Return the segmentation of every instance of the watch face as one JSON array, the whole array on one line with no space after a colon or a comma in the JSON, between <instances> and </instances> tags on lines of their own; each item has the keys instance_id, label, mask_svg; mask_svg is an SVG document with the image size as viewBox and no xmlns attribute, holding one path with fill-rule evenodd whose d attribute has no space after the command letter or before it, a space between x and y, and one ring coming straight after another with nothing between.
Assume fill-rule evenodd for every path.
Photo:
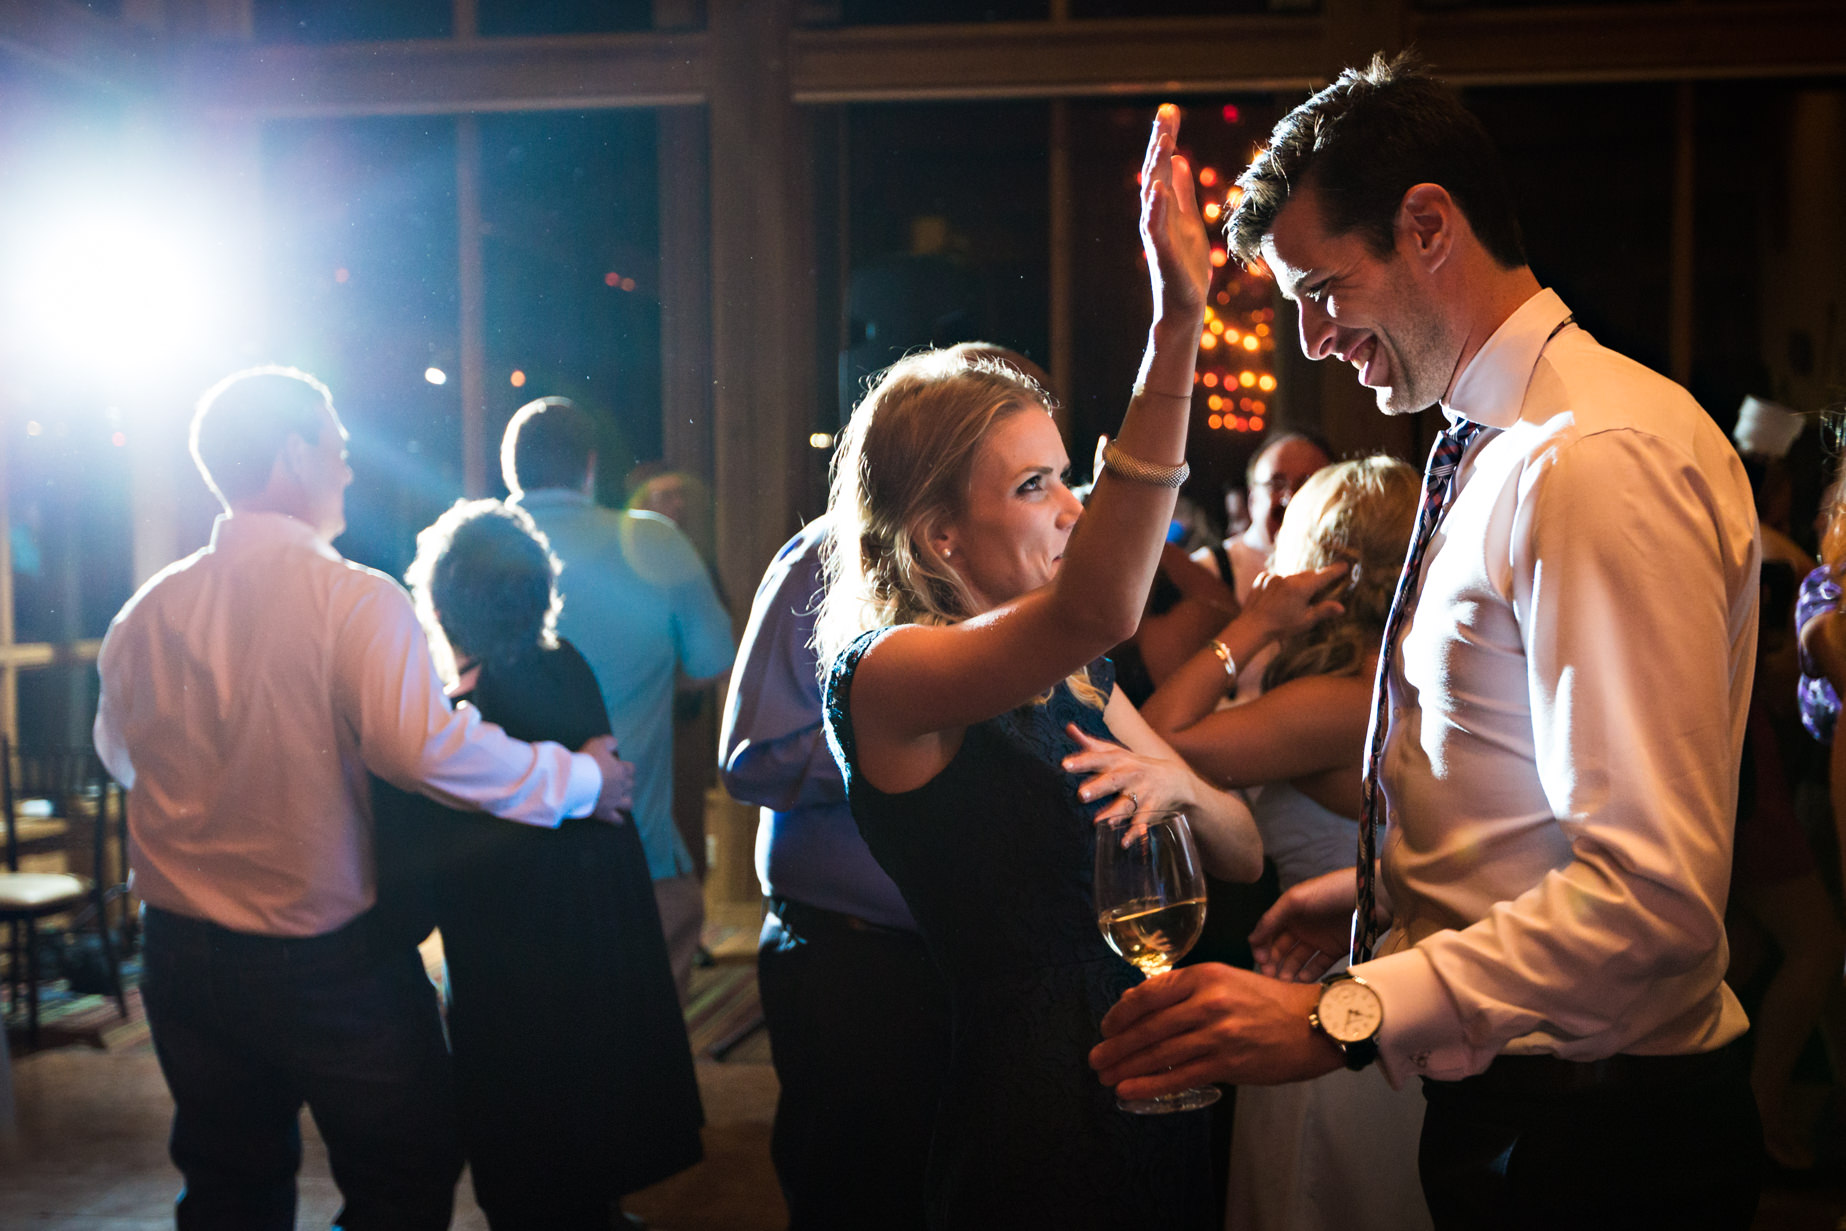
<instances>
[{"instance_id":1,"label":"watch face","mask_svg":"<svg viewBox=\"0 0 1846 1231\"><path fill-rule=\"evenodd\" d=\"M1377 994L1369 987L1352 979L1344 979L1326 985L1320 996L1317 1012L1322 1029L1337 1042L1351 1044L1369 1039L1378 1032L1382 1019L1382 1006Z\"/></svg>"}]
</instances>

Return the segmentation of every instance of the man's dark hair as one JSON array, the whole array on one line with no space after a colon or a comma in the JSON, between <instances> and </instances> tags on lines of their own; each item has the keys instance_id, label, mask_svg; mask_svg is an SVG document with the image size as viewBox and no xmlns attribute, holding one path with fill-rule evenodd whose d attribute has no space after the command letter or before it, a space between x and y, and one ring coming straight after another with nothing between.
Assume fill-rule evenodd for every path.
<instances>
[{"instance_id":1,"label":"man's dark hair","mask_svg":"<svg viewBox=\"0 0 1846 1231\"><path fill-rule=\"evenodd\" d=\"M1261 243L1292 194L1310 185L1316 192L1329 235L1359 234L1378 257L1395 249L1395 217L1406 192L1417 183L1436 183L1448 191L1487 252L1505 269L1526 266L1523 241L1501 162L1481 122L1463 106L1451 90L1426 73L1413 52L1387 59L1379 54L1363 69L1352 68L1278 122L1268 144L1236 182L1244 193L1226 225L1227 244L1247 265L1260 257Z\"/></svg>"},{"instance_id":2,"label":"man's dark hair","mask_svg":"<svg viewBox=\"0 0 1846 1231\"><path fill-rule=\"evenodd\" d=\"M525 510L494 500L459 501L417 537L417 556L406 573L420 616L440 633L458 663L473 661L489 667L513 665L538 650L556 646L555 625L561 602L555 584L559 569L547 541Z\"/></svg>"},{"instance_id":3,"label":"man's dark hair","mask_svg":"<svg viewBox=\"0 0 1846 1231\"><path fill-rule=\"evenodd\" d=\"M1291 441L1301 441L1319 450L1331 464L1337 456L1329 440L1319 432L1310 428L1299 427L1280 430L1265 437L1248 459L1245 470L1245 490L1252 488L1257 465L1262 458L1272 451Z\"/></svg>"},{"instance_id":4,"label":"man's dark hair","mask_svg":"<svg viewBox=\"0 0 1846 1231\"><path fill-rule=\"evenodd\" d=\"M548 488L579 488L584 483L595 447L595 425L590 416L566 397L550 396L531 401L515 412L504 434L501 449L502 474L509 491L517 493Z\"/></svg>"},{"instance_id":5,"label":"man's dark hair","mask_svg":"<svg viewBox=\"0 0 1846 1231\"><path fill-rule=\"evenodd\" d=\"M219 381L200 397L190 427L189 445L193 459L208 486L224 503L257 495L267 486L277 457L291 434L310 444L318 443L333 403L329 389L315 377L292 367L268 365L237 371Z\"/></svg>"}]
</instances>

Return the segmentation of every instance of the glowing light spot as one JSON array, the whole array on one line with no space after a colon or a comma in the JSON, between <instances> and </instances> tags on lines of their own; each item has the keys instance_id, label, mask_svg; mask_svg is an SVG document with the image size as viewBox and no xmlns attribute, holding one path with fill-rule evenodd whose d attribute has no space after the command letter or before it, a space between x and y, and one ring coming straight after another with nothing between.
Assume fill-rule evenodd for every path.
<instances>
[{"instance_id":1,"label":"glowing light spot","mask_svg":"<svg viewBox=\"0 0 1846 1231\"><path fill-rule=\"evenodd\" d=\"M1250 404L1249 409L1252 414L1263 414L1266 410L1266 404L1260 399L1253 399Z\"/></svg>"},{"instance_id":2,"label":"glowing light spot","mask_svg":"<svg viewBox=\"0 0 1846 1231\"><path fill-rule=\"evenodd\" d=\"M606 273L603 280L606 286L613 288L619 287L622 279L620 274L612 271Z\"/></svg>"},{"instance_id":3,"label":"glowing light spot","mask_svg":"<svg viewBox=\"0 0 1846 1231\"><path fill-rule=\"evenodd\" d=\"M636 285L634 279L630 277L624 277L621 281L621 289L626 292L632 292Z\"/></svg>"},{"instance_id":4,"label":"glowing light spot","mask_svg":"<svg viewBox=\"0 0 1846 1231\"><path fill-rule=\"evenodd\" d=\"M1205 350L1210 350L1215 348L1218 344L1218 340L1216 335L1207 332L1202 335L1200 343L1201 348Z\"/></svg>"},{"instance_id":5,"label":"glowing light spot","mask_svg":"<svg viewBox=\"0 0 1846 1231\"><path fill-rule=\"evenodd\" d=\"M1223 425L1223 420L1221 416L1217 414L1211 414L1208 418L1207 422L1210 429L1220 429Z\"/></svg>"},{"instance_id":6,"label":"glowing light spot","mask_svg":"<svg viewBox=\"0 0 1846 1231\"><path fill-rule=\"evenodd\" d=\"M1207 397L1207 405L1210 410L1215 411L1221 410L1224 404L1223 398L1220 395L1214 394Z\"/></svg>"},{"instance_id":7,"label":"glowing light spot","mask_svg":"<svg viewBox=\"0 0 1846 1231\"><path fill-rule=\"evenodd\" d=\"M1222 320L1214 319L1209 322L1207 327L1212 333L1221 335L1225 333L1225 326Z\"/></svg>"},{"instance_id":8,"label":"glowing light spot","mask_svg":"<svg viewBox=\"0 0 1846 1231\"><path fill-rule=\"evenodd\" d=\"M1210 257L1211 264L1215 267L1221 267L1225 265L1228 259L1228 255L1225 249L1215 247L1211 250Z\"/></svg>"},{"instance_id":9,"label":"glowing light spot","mask_svg":"<svg viewBox=\"0 0 1846 1231\"><path fill-rule=\"evenodd\" d=\"M448 378L446 372L439 368L431 366L424 372L424 379L432 385L439 386L445 384Z\"/></svg>"},{"instance_id":10,"label":"glowing light spot","mask_svg":"<svg viewBox=\"0 0 1846 1231\"><path fill-rule=\"evenodd\" d=\"M1226 103L1221 109L1221 115L1224 122L1228 124L1235 124L1240 122L1241 115L1239 107L1235 104Z\"/></svg>"},{"instance_id":11,"label":"glowing light spot","mask_svg":"<svg viewBox=\"0 0 1846 1231\"><path fill-rule=\"evenodd\" d=\"M1253 416L1248 420L1250 430L1255 431L1259 431L1263 430L1264 424L1264 420L1259 416Z\"/></svg>"},{"instance_id":12,"label":"glowing light spot","mask_svg":"<svg viewBox=\"0 0 1846 1231\"><path fill-rule=\"evenodd\" d=\"M1239 384L1246 388L1254 386L1257 380L1257 374L1249 370L1245 370L1239 374L1238 379Z\"/></svg>"},{"instance_id":13,"label":"glowing light spot","mask_svg":"<svg viewBox=\"0 0 1846 1231\"><path fill-rule=\"evenodd\" d=\"M809 435L808 442L811 448L822 450L832 447L834 438L831 433L816 432Z\"/></svg>"},{"instance_id":14,"label":"glowing light spot","mask_svg":"<svg viewBox=\"0 0 1846 1231\"><path fill-rule=\"evenodd\" d=\"M1216 302L1222 305L1227 305L1230 301L1230 294L1226 291L1221 291L1215 296Z\"/></svg>"},{"instance_id":15,"label":"glowing light spot","mask_svg":"<svg viewBox=\"0 0 1846 1231\"><path fill-rule=\"evenodd\" d=\"M1205 219L1209 222L1214 222L1218 220L1222 212L1221 206L1214 202L1207 202L1203 208L1203 212Z\"/></svg>"},{"instance_id":16,"label":"glowing light spot","mask_svg":"<svg viewBox=\"0 0 1846 1231\"><path fill-rule=\"evenodd\" d=\"M1200 169L1198 173L1198 183L1205 187L1211 187L1218 183L1219 175L1215 168L1207 166Z\"/></svg>"},{"instance_id":17,"label":"glowing light spot","mask_svg":"<svg viewBox=\"0 0 1846 1231\"><path fill-rule=\"evenodd\" d=\"M1263 323L1258 323L1255 327L1254 332L1260 337L1265 337L1269 335L1270 329L1268 325Z\"/></svg>"},{"instance_id":18,"label":"glowing light spot","mask_svg":"<svg viewBox=\"0 0 1846 1231\"><path fill-rule=\"evenodd\" d=\"M1230 328L1225 332L1225 337L1228 342L1234 343L1238 342L1241 336L1240 332L1234 328Z\"/></svg>"},{"instance_id":19,"label":"glowing light spot","mask_svg":"<svg viewBox=\"0 0 1846 1231\"><path fill-rule=\"evenodd\" d=\"M1262 391L1267 392L1273 391L1276 387L1276 379L1272 375L1265 373L1258 377L1258 386Z\"/></svg>"},{"instance_id":20,"label":"glowing light spot","mask_svg":"<svg viewBox=\"0 0 1846 1231\"><path fill-rule=\"evenodd\" d=\"M1203 375L1202 382L1207 388L1215 388L1219 383L1219 378L1217 372L1208 372Z\"/></svg>"},{"instance_id":21,"label":"glowing light spot","mask_svg":"<svg viewBox=\"0 0 1846 1231\"><path fill-rule=\"evenodd\" d=\"M516 369L510 374L509 381L512 386L516 388L523 387L526 383L527 377L523 370Z\"/></svg>"},{"instance_id":22,"label":"glowing light spot","mask_svg":"<svg viewBox=\"0 0 1846 1231\"><path fill-rule=\"evenodd\" d=\"M1244 431L1248 430L1248 425L1246 420L1240 416L1234 416L1231 420L1231 424L1234 430L1240 431Z\"/></svg>"},{"instance_id":23,"label":"glowing light spot","mask_svg":"<svg viewBox=\"0 0 1846 1231\"><path fill-rule=\"evenodd\" d=\"M1259 338L1253 334L1243 336L1242 344L1246 351L1254 352L1258 349L1261 343Z\"/></svg>"}]
</instances>

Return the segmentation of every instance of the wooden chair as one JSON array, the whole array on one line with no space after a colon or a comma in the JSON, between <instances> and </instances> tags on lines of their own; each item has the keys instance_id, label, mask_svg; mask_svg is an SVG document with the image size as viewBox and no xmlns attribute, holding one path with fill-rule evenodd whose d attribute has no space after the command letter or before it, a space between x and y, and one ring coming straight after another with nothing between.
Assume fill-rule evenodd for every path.
<instances>
[{"instance_id":1,"label":"wooden chair","mask_svg":"<svg viewBox=\"0 0 1846 1231\"><path fill-rule=\"evenodd\" d=\"M86 916L94 918L114 999L123 1018L127 1016L125 996L107 911L108 902L127 889L107 874L111 820L122 811L121 793L90 748L18 751L0 734L0 818L5 824L5 870L0 872L0 923L10 924L9 977L12 1011L18 1011L22 968L27 996L28 1039L32 1046L38 1045L40 964L38 927L41 919L71 914L73 927ZM91 836L89 878L67 871L23 871L21 856L63 850L67 857L77 852L71 836L87 829ZM35 808L28 801L44 801Z\"/></svg>"}]
</instances>

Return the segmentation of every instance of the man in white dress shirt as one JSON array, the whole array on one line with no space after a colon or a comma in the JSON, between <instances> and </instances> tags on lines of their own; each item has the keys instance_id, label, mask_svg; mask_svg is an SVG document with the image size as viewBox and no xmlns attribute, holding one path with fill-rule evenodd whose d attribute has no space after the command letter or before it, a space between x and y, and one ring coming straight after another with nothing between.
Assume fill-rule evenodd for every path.
<instances>
[{"instance_id":1,"label":"man in white dress shirt","mask_svg":"<svg viewBox=\"0 0 1846 1231\"><path fill-rule=\"evenodd\" d=\"M1352 363L1386 413L1412 413L1439 402L1462 449L1451 498L1412 579L1419 587L1381 667L1379 817L1385 824L1375 923L1390 925L1376 954L1322 987L1306 981L1367 934L1353 922L1355 873L1337 873L1291 889L1252 937L1266 975L1203 965L1134 988L1107 1019L1092 1063L1132 1098L1201 1081L1280 1082L1377 1061L1394 1084L1422 1077L1428 1104L1419 1170L1438 1227L1749 1226L1760 1177L1760 1130L1736 1043L1747 1021L1724 979L1724 925L1741 743L1753 670L1759 549L1748 480L1723 434L1680 387L1597 344L1528 269L1506 187L1485 132L1448 91L1403 60L1349 72L1285 118L1248 172L1228 236L1243 260L1260 255L1299 311L1303 351Z\"/></svg>"},{"instance_id":2,"label":"man in white dress shirt","mask_svg":"<svg viewBox=\"0 0 1846 1231\"><path fill-rule=\"evenodd\" d=\"M292 1229L302 1103L312 1110L345 1202L341 1227L446 1228L461 1164L438 1009L413 944L370 920L375 892L369 776L515 822L552 828L566 815L616 819L631 797L632 767L615 759L613 740L593 741L583 753L517 741L446 699L408 596L389 577L344 561L329 544L344 529L345 435L324 385L290 368L238 372L206 394L192 423L192 456L225 507L207 547L155 575L116 616L103 646L96 747L127 792L132 885L146 903L144 1001L158 1057L176 1104L169 1151L186 1180L176 1211L180 1228Z\"/></svg>"}]
</instances>

